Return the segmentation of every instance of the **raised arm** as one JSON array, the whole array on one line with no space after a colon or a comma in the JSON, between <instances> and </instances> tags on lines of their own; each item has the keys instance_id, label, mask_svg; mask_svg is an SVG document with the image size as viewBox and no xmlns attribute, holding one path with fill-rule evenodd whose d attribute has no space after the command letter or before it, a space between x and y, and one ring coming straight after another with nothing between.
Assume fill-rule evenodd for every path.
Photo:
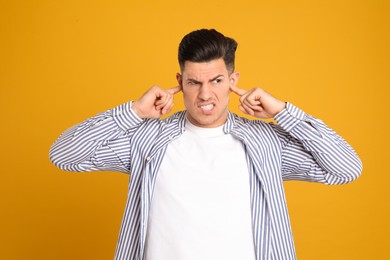
<instances>
[{"instance_id":1,"label":"raised arm","mask_svg":"<svg viewBox=\"0 0 390 260\"><path fill-rule=\"evenodd\" d=\"M131 158L130 149L132 136L144 118L158 118L167 113L172 109L173 103L173 95L180 91L180 87L164 90L156 86L150 89L139 99L133 102L129 102L121 105L88 119L83 122L72 127L65 131L54 143L51 148L49 153L50 159L58 168L68 171L117 171L126 173L130 173L131 163Z\"/></svg>"},{"instance_id":2,"label":"raised arm","mask_svg":"<svg viewBox=\"0 0 390 260\"><path fill-rule=\"evenodd\" d=\"M290 103L287 103L287 108L274 117L282 131L277 131L281 137L283 145L282 163L283 177L286 180L300 180L318 182L329 184L343 184L351 182L360 176L362 169L362 164L358 156L352 147L340 136L321 121L312 117Z\"/></svg>"},{"instance_id":3,"label":"raised arm","mask_svg":"<svg viewBox=\"0 0 390 260\"><path fill-rule=\"evenodd\" d=\"M342 184L350 182L360 176L362 169L362 163L353 148L341 137L319 120L314 118L291 104L280 101L261 89L257 88L248 91L234 87L231 90L240 96L240 108L244 113L261 118L274 118L278 124L274 127L276 132L280 138L282 145L282 174L284 180L299 180L325 183L328 184Z\"/></svg>"},{"instance_id":4,"label":"raised arm","mask_svg":"<svg viewBox=\"0 0 390 260\"><path fill-rule=\"evenodd\" d=\"M68 129L53 143L49 153L50 159L54 165L63 170L80 172L83 171L116 171L129 173L130 165L130 146L132 134L136 128L142 121L131 109L132 102L129 102L97 115L84 121Z\"/></svg>"}]
</instances>

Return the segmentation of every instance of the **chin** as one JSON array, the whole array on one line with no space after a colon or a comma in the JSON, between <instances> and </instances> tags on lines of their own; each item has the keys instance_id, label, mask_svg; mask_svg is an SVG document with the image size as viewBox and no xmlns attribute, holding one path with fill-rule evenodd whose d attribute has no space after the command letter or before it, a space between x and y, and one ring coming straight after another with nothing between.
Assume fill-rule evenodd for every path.
<instances>
[{"instance_id":1,"label":"chin","mask_svg":"<svg viewBox=\"0 0 390 260\"><path fill-rule=\"evenodd\" d=\"M207 115L205 119L203 115L202 118L196 118L192 117L191 120L191 122L195 125L206 128L211 128L220 126L224 124L225 123L225 119L223 122L219 123L220 120L217 120L219 119L214 117L208 116Z\"/></svg>"}]
</instances>

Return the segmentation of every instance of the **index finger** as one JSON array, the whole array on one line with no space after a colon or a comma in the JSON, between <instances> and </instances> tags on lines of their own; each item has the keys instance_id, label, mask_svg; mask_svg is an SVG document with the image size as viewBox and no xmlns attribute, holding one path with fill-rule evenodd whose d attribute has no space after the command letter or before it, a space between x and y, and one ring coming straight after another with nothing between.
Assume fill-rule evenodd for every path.
<instances>
[{"instance_id":1,"label":"index finger","mask_svg":"<svg viewBox=\"0 0 390 260\"><path fill-rule=\"evenodd\" d=\"M169 93L174 95L175 94L181 91L181 86L180 85L172 88L170 88L165 91L168 91Z\"/></svg>"},{"instance_id":2,"label":"index finger","mask_svg":"<svg viewBox=\"0 0 390 260\"><path fill-rule=\"evenodd\" d=\"M236 85L231 85L230 88L230 90L237 94L237 95L242 96L247 93L247 90L242 89L235 86Z\"/></svg>"}]
</instances>

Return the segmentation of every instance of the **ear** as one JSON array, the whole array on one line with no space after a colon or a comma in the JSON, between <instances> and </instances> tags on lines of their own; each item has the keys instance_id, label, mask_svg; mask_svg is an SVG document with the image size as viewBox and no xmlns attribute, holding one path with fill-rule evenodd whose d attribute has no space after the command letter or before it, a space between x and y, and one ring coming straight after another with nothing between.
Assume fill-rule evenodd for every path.
<instances>
[{"instance_id":1,"label":"ear","mask_svg":"<svg viewBox=\"0 0 390 260\"><path fill-rule=\"evenodd\" d=\"M180 87L184 87L182 85L182 75L180 73L176 73L176 78L178 83Z\"/></svg>"},{"instance_id":2,"label":"ear","mask_svg":"<svg viewBox=\"0 0 390 260\"><path fill-rule=\"evenodd\" d=\"M231 82L229 82L231 86L236 86L238 83L240 77L240 73L239 72L235 72L231 74L229 78L229 81Z\"/></svg>"}]
</instances>

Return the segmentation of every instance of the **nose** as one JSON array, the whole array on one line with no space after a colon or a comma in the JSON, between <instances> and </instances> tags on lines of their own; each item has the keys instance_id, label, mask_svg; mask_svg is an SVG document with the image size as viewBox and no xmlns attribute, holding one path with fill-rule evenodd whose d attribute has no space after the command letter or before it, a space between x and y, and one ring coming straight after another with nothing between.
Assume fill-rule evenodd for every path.
<instances>
[{"instance_id":1,"label":"nose","mask_svg":"<svg viewBox=\"0 0 390 260\"><path fill-rule=\"evenodd\" d=\"M207 84L205 84L201 86L199 90L199 94L198 96L201 100L205 101L209 100L212 96L212 92L210 86Z\"/></svg>"}]
</instances>

